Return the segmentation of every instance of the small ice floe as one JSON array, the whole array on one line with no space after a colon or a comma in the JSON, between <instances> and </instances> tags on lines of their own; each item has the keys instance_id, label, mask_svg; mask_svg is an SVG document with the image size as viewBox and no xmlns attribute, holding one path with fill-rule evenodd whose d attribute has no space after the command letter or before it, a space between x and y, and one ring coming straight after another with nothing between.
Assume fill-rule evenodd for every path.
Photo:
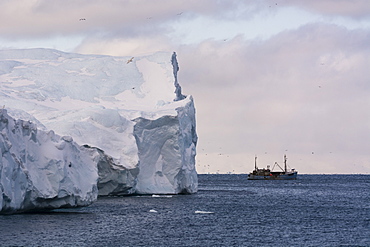
<instances>
[{"instance_id":1,"label":"small ice floe","mask_svg":"<svg viewBox=\"0 0 370 247\"><path fill-rule=\"evenodd\" d=\"M148 211L152 213L156 213L159 212L153 209L152 209Z\"/></svg>"},{"instance_id":2,"label":"small ice floe","mask_svg":"<svg viewBox=\"0 0 370 247\"><path fill-rule=\"evenodd\" d=\"M152 197L157 197L170 198L173 196L171 195L159 195L153 194Z\"/></svg>"},{"instance_id":3,"label":"small ice floe","mask_svg":"<svg viewBox=\"0 0 370 247\"><path fill-rule=\"evenodd\" d=\"M198 214L212 214L215 212L207 211L202 211L196 210L195 213Z\"/></svg>"}]
</instances>

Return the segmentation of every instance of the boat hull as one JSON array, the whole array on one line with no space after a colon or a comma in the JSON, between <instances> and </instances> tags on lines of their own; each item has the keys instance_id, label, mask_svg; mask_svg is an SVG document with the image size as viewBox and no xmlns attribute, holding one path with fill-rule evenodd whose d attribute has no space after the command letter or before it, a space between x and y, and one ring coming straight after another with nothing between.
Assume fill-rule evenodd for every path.
<instances>
[{"instance_id":1,"label":"boat hull","mask_svg":"<svg viewBox=\"0 0 370 247\"><path fill-rule=\"evenodd\" d=\"M248 180L293 180L297 179L297 172L291 172L293 173L280 174L276 175L272 174L268 175L259 175L249 174L248 176Z\"/></svg>"}]
</instances>

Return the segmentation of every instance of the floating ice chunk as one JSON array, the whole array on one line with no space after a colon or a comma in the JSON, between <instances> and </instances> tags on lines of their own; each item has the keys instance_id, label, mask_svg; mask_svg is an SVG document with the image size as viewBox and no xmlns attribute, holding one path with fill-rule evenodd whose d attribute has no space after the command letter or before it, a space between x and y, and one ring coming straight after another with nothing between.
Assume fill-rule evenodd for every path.
<instances>
[{"instance_id":1,"label":"floating ice chunk","mask_svg":"<svg viewBox=\"0 0 370 247\"><path fill-rule=\"evenodd\" d=\"M172 195L159 195L153 194L152 197L156 197L159 198L157 197L168 198L172 198Z\"/></svg>"},{"instance_id":2,"label":"floating ice chunk","mask_svg":"<svg viewBox=\"0 0 370 247\"><path fill-rule=\"evenodd\" d=\"M198 214L212 214L215 212L207 211L202 211L196 210L195 213Z\"/></svg>"}]
</instances>

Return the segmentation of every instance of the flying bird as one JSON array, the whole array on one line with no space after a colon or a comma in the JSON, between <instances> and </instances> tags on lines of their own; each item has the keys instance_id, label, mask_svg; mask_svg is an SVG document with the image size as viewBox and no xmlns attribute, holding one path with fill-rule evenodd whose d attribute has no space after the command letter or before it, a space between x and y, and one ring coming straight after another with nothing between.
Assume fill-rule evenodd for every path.
<instances>
[{"instance_id":1,"label":"flying bird","mask_svg":"<svg viewBox=\"0 0 370 247\"><path fill-rule=\"evenodd\" d=\"M79 21L85 21L87 19L83 18L80 18Z\"/></svg>"},{"instance_id":2,"label":"flying bird","mask_svg":"<svg viewBox=\"0 0 370 247\"><path fill-rule=\"evenodd\" d=\"M127 65L128 64L133 61L134 57L133 57L127 61Z\"/></svg>"}]
</instances>

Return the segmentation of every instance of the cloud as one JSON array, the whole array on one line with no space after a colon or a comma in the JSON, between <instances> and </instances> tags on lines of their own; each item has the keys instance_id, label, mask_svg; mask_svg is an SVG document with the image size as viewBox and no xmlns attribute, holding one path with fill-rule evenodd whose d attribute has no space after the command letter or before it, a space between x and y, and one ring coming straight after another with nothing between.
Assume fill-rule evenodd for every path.
<instances>
[{"instance_id":1,"label":"cloud","mask_svg":"<svg viewBox=\"0 0 370 247\"><path fill-rule=\"evenodd\" d=\"M3 38L13 39L29 37L34 38L46 37L56 35L79 35L83 34L91 36L101 35L108 35L116 37L131 37L149 33L168 32L168 23L194 19L198 17L207 17L222 20L234 21L241 20L249 20L259 14L272 14L282 8L287 7L303 8L309 11L326 15L340 16L358 19L369 19L370 7L366 0L346 1L331 1L327 0L321 1L293 1L289 0L275 1L268 0L258 1L248 0L244 1L232 0L222 0L218 1L210 0L158 0L154 1L142 0L131 1L127 0L114 0L110 1L98 0L14 0L14 1L0 1L0 33Z\"/></svg>"},{"instance_id":2,"label":"cloud","mask_svg":"<svg viewBox=\"0 0 370 247\"><path fill-rule=\"evenodd\" d=\"M368 32L363 30L349 30L333 25L318 23L304 26L295 30L286 31L265 41L247 41L241 36L227 42L208 40L197 46L182 46L179 51L180 73L180 82L185 90L194 95L197 111L198 129L201 134L199 141L201 153L207 152L216 154L220 147L224 153L238 155L245 153L250 155L268 153L275 156L289 150L298 157L307 155L306 162L312 156L311 152L315 152L317 158L320 153L322 158L334 153L339 158L337 171L345 172L345 162L349 162L347 157L352 157L354 163L365 164L364 158L368 154L370 133L368 107L370 103L370 94L367 79L370 52ZM311 167L305 171L313 172L315 168Z\"/></svg>"},{"instance_id":3,"label":"cloud","mask_svg":"<svg viewBox=\"0 0 370 247\"><path fill-rule=\"evenodd\" d=\"M300 8L304 8L308 10L316 12L324 15L339 16L351 18L356 19L365 19L370 20L370 6L368 0L354 0L350 1L344 0L338 0L336 1L330 0L310 1L302 0L286 0L280 2L285 5L289 5Z\"/></svg>"},{"instance_id":4,"label":"cloud","mask_svg":"<svg viewBox=\"0 0 370 247\"><path fill-rule=\"evenodd\" d=\"M12 1L0 1L0 32L3 37L13 38L20 37L40 37L50 35L72 35L78 33L119 33L124 36L135 34L135 30L162 29L161 24L170 21L175 21L180 18L190 18L195 15L212 15L216 14L220 17L230 15L229 12L235 10L238 3L236 0L220 1L205 0L201 1L193 0L159 0L155 1L139 0L134 1L124 0L120 1L116 0L111 1L97 0L55 0L51 1L45 0L16 0Z\"/></svg>"},{"instance_id":5,"label":"cloud","mask_svg":"<svg viewBox=\"0 0 370 247\"><path fill-rule=\"evenodd\" d=\"M159 51L174 51L173 45L169 39L164 36L158 36L149 36L137 38L89 38L84 40L80 45L75 48L75 52L85 54L100 54L118 56L138 56L156 52Z\"/></svg>"}]
</instances>

